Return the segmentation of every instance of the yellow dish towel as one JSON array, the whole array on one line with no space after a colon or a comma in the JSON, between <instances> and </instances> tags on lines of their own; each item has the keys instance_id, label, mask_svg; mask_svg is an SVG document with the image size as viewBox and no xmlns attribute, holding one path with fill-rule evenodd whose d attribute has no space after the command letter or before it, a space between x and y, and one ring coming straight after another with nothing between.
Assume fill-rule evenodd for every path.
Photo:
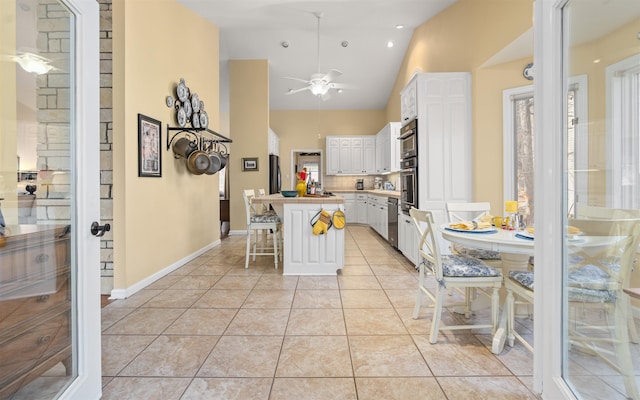
<instances>
[{"instance_id":1,"label":"yellow dish towel","mask_svg":"<svg viewBox=\"0 0 640 400\"><path fill-rule=\"evenodd\" d=\"M481 221L461 221L454 223L450 223L450 227L455 229L464 230L471 230L487 228L491 228L491 222L487 221Z\"/></svg>"}]
</instances>

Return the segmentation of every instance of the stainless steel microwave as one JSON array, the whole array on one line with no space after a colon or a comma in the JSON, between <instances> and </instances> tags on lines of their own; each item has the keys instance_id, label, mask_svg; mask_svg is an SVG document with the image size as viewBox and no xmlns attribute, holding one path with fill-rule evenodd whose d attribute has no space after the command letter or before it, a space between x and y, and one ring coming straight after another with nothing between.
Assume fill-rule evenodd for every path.
<instances>
[{"instance_id":1,"label":"stainless steel microwave","mask_svg":"<svg viewBox=\"0 0 640 400\"><path fill-rule=\"evenodd\" d=\"M400 142L401 158L405 159L417 156L417 119L414 119L402 127L401 129L399 138Z\"/></svg>"}]
</instances>

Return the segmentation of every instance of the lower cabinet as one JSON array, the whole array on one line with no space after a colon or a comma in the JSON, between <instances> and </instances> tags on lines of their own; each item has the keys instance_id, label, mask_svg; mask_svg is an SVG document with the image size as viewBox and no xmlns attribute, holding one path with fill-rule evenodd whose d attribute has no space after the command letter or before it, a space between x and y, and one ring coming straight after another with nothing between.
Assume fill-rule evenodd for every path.
<instances>
[{"instance_id":1,"label":"lower cabinet","mask_svg":"<svg viewBox=\"0 0 640 400\"><path fill-rule=\"evenodd\" d=\"M367 212L368 224L386 240L388 239L388 228L387 197L379 196L370 194L367 198L367 206L368 214Z\"/></svg>"},{"instance_id":2,"label":"lower cabinet","mask_svg":"<svg viewBox=\"0 0 640 400\"><path fill-rule=\"evenodd\" d=\"M344 210L346 223L357 223L357 209L355 205L355 193L342 193L340 194L344 199Z\"/></svg>"},{"instance_id":3,"label":"lower cabinet","mask_svg":"<svg viewBox=\"0 0 640 400\"><path fill-rule=\"evenodd\" d=\"M419 240L417 231L413 221L409 215L400 212L398 216L398 250L410 261L417 266L419 259L418 242Z\"/></svg>"},{"instance_id":4,"label":"lower cabinet","mask_svg":"<svg viewBox=\"0 0 640 400\"><path fill-rule=\"evenodd\" d=\"M354 215L355 213L355 222L361 224L368 224L367 211L367 194L356 194Z\"/></svg>"}]
</instances>

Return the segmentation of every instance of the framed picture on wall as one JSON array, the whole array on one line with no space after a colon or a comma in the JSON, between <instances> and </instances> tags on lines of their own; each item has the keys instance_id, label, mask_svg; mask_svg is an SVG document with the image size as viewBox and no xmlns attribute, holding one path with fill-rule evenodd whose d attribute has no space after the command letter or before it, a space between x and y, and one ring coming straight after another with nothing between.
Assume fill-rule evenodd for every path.
<instances>
[{"instance_id":1,"label":"framed picture on wall","mask_svg":"<svg viewBox=\"0 0 640 400\"><path fill-rule=\"evenodd\" d=\"M257 157L255 158L242 158L242 170L245 171L258 171L258 159Z\"/></svg>"},{"instance_id":2,"label":"framed picture on wall","mask_svg":"<svg viewBox=\"0 0 640 400\"><path fill-rule=\"evenodd\" d=\"M161 166L161 125L160 121L138 113L138 144L139 148L138 157L139 161L138 166L138 177L162 177Z\"/></svg>"}]
</instances>

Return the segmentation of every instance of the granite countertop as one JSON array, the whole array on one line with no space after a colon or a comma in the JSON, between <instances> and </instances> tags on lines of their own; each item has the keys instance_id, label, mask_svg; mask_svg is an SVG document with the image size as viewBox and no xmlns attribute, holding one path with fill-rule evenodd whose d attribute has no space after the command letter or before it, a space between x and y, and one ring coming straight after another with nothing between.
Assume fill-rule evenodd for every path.
<instances>
[{"instance_id":1,"label":"granite countertop","mask_svg":"<svg viewBox=\"0 0 640 400\"><path fill-rule=\"evenodd\" d=\"M357 189L324 189L327 191L333 193L363 193L372 194L380 196L393 197L399 199L401 195L401 191L392 191L373 189L355 190Z\"/></svg>"}]
</instances>

